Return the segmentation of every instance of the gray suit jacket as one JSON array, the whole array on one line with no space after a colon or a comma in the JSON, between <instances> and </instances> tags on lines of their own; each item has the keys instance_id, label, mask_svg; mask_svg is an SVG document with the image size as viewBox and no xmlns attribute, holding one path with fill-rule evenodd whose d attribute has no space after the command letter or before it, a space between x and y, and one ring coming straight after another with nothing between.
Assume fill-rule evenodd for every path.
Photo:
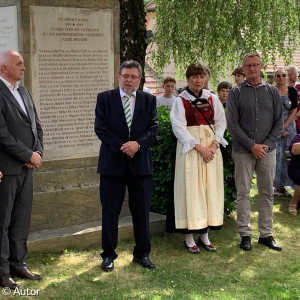
<instances>
[{"instance_id":1,"label":"gray suit jacket","mask_svg":"<svg viewBox=\"0 0 300 300\"><path fill-rule=\"evenodd\" d=\"M27 112L27 116L24 112L15 98L0 78L0 169L4 175L14 175L20 173L25 163L29 161L34 151L38 151L43 153L43 133L39 119L31 96L28 90L22 86L19 86L19 90L24 102Z\"/></svg>"}]
</instances>

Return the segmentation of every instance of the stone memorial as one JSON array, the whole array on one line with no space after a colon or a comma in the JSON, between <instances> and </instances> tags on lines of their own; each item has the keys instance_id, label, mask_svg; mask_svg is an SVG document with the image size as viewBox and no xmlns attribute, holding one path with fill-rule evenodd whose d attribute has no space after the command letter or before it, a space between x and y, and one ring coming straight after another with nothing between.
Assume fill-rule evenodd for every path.
<instances>
[{"instance_id":1,"label":"stone memorial","mask_svg":"<svg viewBox=\"0 0 300 300\"><path fill-rule=\"evenodd\" d=\"M5 7L1 7L0 12L0 51L5 51L3 50L11 49L18 50L18 39L17 18L17 7L15 6L9 6Z\"/></svg>"},{"instance_id":2,"label":"stone memorial","mask_svg":"<svg viewBox=\"0 0 300 300\"><path fill-rule=\"evenodd\" d=\"M94 222L101 226L101 207L99 199L99 174L97 174L97 165L100 142L94 133L94 123L97 93L117 86L117 74L120 62L119 47L119 0L92 0L88 1L78 0L0 0L0 50L13 49L18 50L23 56L26 69L23 83L31 91L44 131L44 154L42 167L34 172L34 197L30 231L34 232L87 224ZM126 204L121 215L128 215L128 209Z\"/></svg>"},{"instance_id":3,"label":"stone memorial","mask_svg":"<svg viewBox=\"0 0 300 300\"><path fill-rule=\"evenodd\" d=\"M97 171L98 156L100 143L94 132L94 125L96 98L98 93L118 86L117 76L120 64L120 13L119 0L0 0L0 51L11 49L17 50L22 54L26 68L23 82L32 94L44 131L44 151L42 167L34 172L34 195L30 233L28 247L30 251L60 250L77 245L85 247L101 241L101 208L99 194L99 175ZM122 228L119 233L124 237L132 237L132 225L126 196L120 217L122 217ZM151 232L163 232L165 227L165 221L161 216L154 214L155 222L151 224Z\"/></svg>"},{"instance_id":4,"label":"stone memorial","mask_svg":"<svg viewBox=\"0 0 300 300\"><path fill-rule=\"evenodd\" d=\"M43 123L44 133L44 160L63 159L85 157L92 157L98 155L99 149L99 140L94 133L94 118L95 100L98 93L114 87L114 71L113 67L114 62L112 11L76 8L65 8L33 6L30 8L31 26L31 63L32 74L35 79L32 83L32 91L39 116Z\"/></svg>"}]
</instances>

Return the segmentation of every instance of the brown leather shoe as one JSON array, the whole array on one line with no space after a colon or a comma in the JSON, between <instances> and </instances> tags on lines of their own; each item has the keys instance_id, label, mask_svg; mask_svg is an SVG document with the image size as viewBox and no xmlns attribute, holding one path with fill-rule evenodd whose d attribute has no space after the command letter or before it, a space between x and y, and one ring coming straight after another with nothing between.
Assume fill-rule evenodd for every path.
<instances>
[{"instance_id":1,"label":"brown leather shoe","mask_svg":"<svg viewBox=\"0 0 300 300\"><path fill-rule=\"evenodd\" d=\"M4 288L7 288L14 289L18 287L18 284L12 279L10 274L7 274L3 276L0 276L0 286Z\"/></svg>"},{"instance_id":2,"label":"brown leather shoe","mask_svg":"<svg viewBox=\"0 0 300 300\"><path fill-rule=\"evenodd\" d=\"M43 279L42 278L42 276L37 274L32 273L27 267L23 267L19 269L15 268L11 268L11 275L14 276L24 279L39 280Z\"/></svg>"}]
</instances>

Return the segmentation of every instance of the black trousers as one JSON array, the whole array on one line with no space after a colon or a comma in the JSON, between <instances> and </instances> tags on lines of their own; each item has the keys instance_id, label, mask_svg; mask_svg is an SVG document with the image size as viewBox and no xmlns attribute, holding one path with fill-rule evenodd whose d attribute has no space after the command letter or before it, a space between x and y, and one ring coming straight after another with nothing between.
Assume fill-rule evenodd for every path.
<instances>
[{"instance_id":1,"label":"black trousers","mask_svg":"<svg viewBox=\"0 0 300 300\"><path fill-rule=\"evenodd\" d=\"M13 267L17 268L25 264L24 262L27 257L27 246L26 244L29 233L30 221L32 207L33 189L33 170L24 167L19 175L4 175L0 184L0 276L2 276L10 273L10 268Z\"/></svg>"},{"instance_id":2,"label":"black trousers","mask_svg":"<svg viewBox=\"0 0 300 300\"><path fill-rule=\"evenodd\" d=\"M127 186L129 198L129 208L132 216L134 235L136 244L133 251L133 257L141 257L148 256L151 248L150 241L149 215L152 190L152 175L140 176L132 175L128 169L123 175L100 175L100 196L102 207L102 245L103 251L100 256L103 258L109 257L113 259L117 258L116 250L118 237L118 225L119 217L125 196L126 186Z\"/></svg>"}]
</instances>

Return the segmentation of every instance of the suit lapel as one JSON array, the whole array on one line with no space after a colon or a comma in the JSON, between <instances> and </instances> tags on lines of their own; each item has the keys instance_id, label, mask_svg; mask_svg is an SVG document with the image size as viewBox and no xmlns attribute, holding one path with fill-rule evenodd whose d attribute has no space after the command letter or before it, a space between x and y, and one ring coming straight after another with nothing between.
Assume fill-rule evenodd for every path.
<instances>
[{"instance_id":1,"label":"suit lapel","mask_svg":"<svg viewBox=\"0 0 300 300\"><path fill-rule=\"evenodd\" d=\"M25 117L29 118L30 122L32 120L32 116L31 115L33 112L33 110L31 98L29 98L28 93L26 93L23 87L19 85L19 92L23 101L27 112L27 116Z\"/></svg>"},{"instance_id":2,"label":"suit lapel","mask_svg":"<svg viewBox=\"0 0 300 300\"><path fill-rule=\"evenodd\" d=\"M28 116L26 115L21 107L18 102L10 91L4 83L0 79L0 91L12 102L24 117L28 118Z\"/></svg>"},{"instance_id":3,"label":"suit lapel","mask_svg":"<svg viewBox=\"0 0 300 300\"><path fill-rule=\"evenodd\" d=\"M121 118L126 125L127 125L126 119L125 118L124 109L122 104L122 100L121 100L119 88L118 88L113 91L113 101L116 107L117 107L117 111L118 111Z\"/></svg>"},{"instance_id":4,"label":"suit lapel","mask_svg":"<svg viewBox=\"0 0 300 300\"><path fill-rule=\"evenodd\" d=\"M136 94L135 105L134 110L134 114L132 120L132 124L133 124L139 113L140 108L141 110L142 103L141 98L143 97L142 93L138 90Z\"/></svg>"}]
</instances>

